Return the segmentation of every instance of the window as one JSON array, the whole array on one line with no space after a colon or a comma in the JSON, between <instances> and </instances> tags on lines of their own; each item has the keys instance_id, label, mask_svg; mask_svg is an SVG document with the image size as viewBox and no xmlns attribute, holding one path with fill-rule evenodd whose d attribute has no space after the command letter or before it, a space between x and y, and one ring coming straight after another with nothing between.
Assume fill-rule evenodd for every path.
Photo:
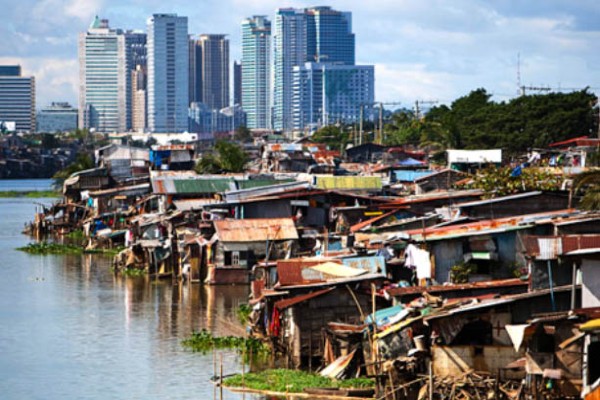
<instances>
[{"instance_id":1,"label":"window","mask_svg":"<svg viewBox=\"0 0 600 400\"><path fill-rule=\"evenodd\" d=\"M231 265L234 266L239 266L240 264L240 252L238 251L235 251L231 252Z\"/></svg>"}]
</instances>

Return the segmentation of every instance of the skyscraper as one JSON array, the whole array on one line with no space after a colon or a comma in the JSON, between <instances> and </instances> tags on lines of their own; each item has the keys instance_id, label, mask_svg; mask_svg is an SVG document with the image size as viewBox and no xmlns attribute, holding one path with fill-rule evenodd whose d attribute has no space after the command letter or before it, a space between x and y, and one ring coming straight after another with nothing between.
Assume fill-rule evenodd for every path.
<instances>
[{"instance_id":1,"label":"skyscraper","mask_svg":"<svg viewBox=\"0 0 600 400\"><path fill-rule=\"evenodd\" d=\"M188 127L189 77L189 59L188 18L175 14L155 14L147 20L148 35L147 40L148 88L147 96L148 102L148 127L151 132L169 132L173 133L186 131Z\"/></svg>"},{"instance_id":2,"label":"skyscraper","mask_svg":"<svg viewBox=\"0 0 600 400\"><path fill-rule=\"evenodd\" d=\"M333 10L329 7L313 7L305 9L279 9L276 14L274 40L274 80L273 113L274 129L289 131L293 129L292 102L293 68L302 65L306 62L323 62L347 65L355 65L355 38L352 32L351 13Z\"/></svg>"},{"instance_id":3,"label":"skyscraper","mask_svg":"<svg viewBox=\"0 0 600 400\"><path fill-rule=\"evenodd\" d=\"M233 105L241 105L242 93L242 69L241 62L237 61L234 61L233 66Z\"/></svg>"},{"instance_id":4,"label":"skyscraper","mask_svg":"<svg viewBox=\"0 0 600 400\"><path fill-rule=\"evenodd\" d=\"M242 51L241 74L241 101L242 107L247 114L247 126L252 129L259 128L271 128L270 97L270 57L271 23L265 16L254 16L242 21Z\"/></svg>"},{"instance_id":5,"label":"skyscraper","mask_svg":"<svg viewBox=\"0 0 600 400\"><path fill-rule=\"evenodd\" d=\"M293 114L294 130L299 131L309 128L313 129L340 122L345 123L353 123L359 121L361 105L374 103L374 66L366 66L346 65L335 63L305 63L304 65L294 67L293 102Z\"/></svg>"},{"instance_id":6,"label":"skyscraper","mask_svg":"<svg viewBox=\"0 0 600 400\"><path fill-rule=\"evenodd\" d=\"M202 34L197 42L200 49L201 91L202 96L201 101L211 109L219 109L228 107L229 103L229 41L224 34Z\"/></svg>"},{"instance_id":7,"label":"skyscraper","mask_svg":"<svg viewBox=\"0 0 600 400\"><path fill-rule=\"evenodd\" d=\"M14 122L16 131L20 131L34 133L36 128L35 103L35 77L21 77L21 68L17 65L12 65L8 66L0 66L0 121L7 122Z\"/></svg>"},{"instance_id":8,"label":"skyscraper","mask_svg":"<svg viewBox=\"0 0 600 400\"><path fill-rule=\"evenodd\" d=\"M80 73L79 104L79 128L93 128L101 132L126 131L128 127L128 115L129 111L127 95L129 79L126 50L126 38L122 31L117 29L111 29L107 19L100 20L96 15L87 32L79 34L79 55Z\"/></svg>"},{"instance_id":9,"label":"skyscraper","mask_svg":"<svg viewBox=\"0 0 600 400\"><path fill-rule=\"evenodd\" d=\"M273 59L274 71L273 104L273 128L277 130L291 131L292 127L292 95L293 67L302 64L307 61L307 27L305 10L300 10L287 8L277 10L275 18Z\"/></svg>"}]
</instances>

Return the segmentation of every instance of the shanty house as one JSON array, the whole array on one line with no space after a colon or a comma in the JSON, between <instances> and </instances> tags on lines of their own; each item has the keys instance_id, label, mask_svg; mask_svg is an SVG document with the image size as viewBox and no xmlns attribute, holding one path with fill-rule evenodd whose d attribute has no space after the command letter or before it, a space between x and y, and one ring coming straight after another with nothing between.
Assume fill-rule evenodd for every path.
<instances>
[{"instance_id":1,"label":"shanty house","mask_svg":"<svg viewBox=\"0 0 600 400\"><path fill-rule=\"evenodd\" d=\"M261 259L271 259L288 258L293 254L295 244L298 239L298 234L292 218L269 218L267 219L227 219L214 221L216 240L214 248L207 257L208 263L208 282L213 284L228 283L249 283L249 271Z\"/></svg>"}]
</instances>

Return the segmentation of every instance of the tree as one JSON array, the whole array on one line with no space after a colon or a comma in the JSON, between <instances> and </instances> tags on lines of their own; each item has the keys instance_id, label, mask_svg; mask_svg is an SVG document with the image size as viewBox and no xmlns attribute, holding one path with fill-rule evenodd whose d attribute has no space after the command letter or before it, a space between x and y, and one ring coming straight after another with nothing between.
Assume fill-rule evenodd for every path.
<instances>
[{"instance_id":1,"label":"tree","mask_svg":"<svg viewBox=\"0 0 600 400\"><path fill-rule=\"evenodd\" d=\"M572 190L575 193L579 191L583 191L583 195L580 201L579 207L588 210L600 210L600 169L593 169L577 175L573 181Z\"/></svg>"},{"instance_id":2,"label":"tree","mask_svg":"<svg viewBox=\"0 0 600 400\"><path fill-rule=\"evenodd\" d=\"M62 182L76 172L89 169L96 167L95 166L94 162L89 154L85 153L79 153L76 158L73 162L63 169L54 174L53 178L55 181L55 186L62 186Z\"/></svg>"},{"instance_id":3,"label":"tree","mask_svg":"<svg viewBox=\"0 0 600 400\"><path fill-rule=\"evenodd\" d=\"M349 134L343 127L332 125L328 125L318 130L312 135L311 140L318 143L323 143L327 145L330 149L334 149L343 151L348 143L350 142L350 138Z\"/></svg>"},{"instance_id":4,"label":"tree","mask_svg":"<svg viewBox=\"0 0 600 400\"><path fill-rule=\"evenodd\" d=\"M197 164L195 169L198 173L202 174L206 173L243 172L248 159L247 155L239 145L223 140L216 143L214 148L215 152L205 153Z\"/></svg>"},{"instance_id":5,"label":"tree","mask_svg":"<svg viewBox=\"0 0 600 400\"><path fill-rule=\"evenodd\" d=\"M244 143L251 142L253 138L250 129L243 125L240 125L239 127L235 129L234 135L234 139L240 142Z\"/></svg>"}]
</instances>

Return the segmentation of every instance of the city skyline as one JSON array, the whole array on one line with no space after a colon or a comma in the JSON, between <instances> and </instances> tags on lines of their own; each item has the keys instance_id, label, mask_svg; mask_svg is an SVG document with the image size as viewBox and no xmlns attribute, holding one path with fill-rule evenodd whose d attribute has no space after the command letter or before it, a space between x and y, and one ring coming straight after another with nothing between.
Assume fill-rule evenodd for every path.
<instances>
[{"instance_id":1,"label":"city skyline","mask_svg":"<svg viewBox=\"0 0 600 400\"><path fill-rule=\"evenodd\" d=\"M522 4L518 2L461 1L451 3L433 1L422 4L383 1L372 3L330 1L322 4L353 13L353 31L356 36L356 64L375 64L377 101L398 101L410 108L416 99L435 99L447 104L477 88L484 87L500 101L517 96L517 60L519 53L521 85L568 89L600 86L598 68L600 57L592 51L600 33L600 6L593 2ZM77 105L78 70L77 53L77 34L86 29L95 14L109 19L114 28L145 30L145 21L153 13L173 12L189 17L189 34L226 33L231 41L231 60L241 59L241 36L240 21L252 15L265 15L272 19L278 7L304 8L315 4L304 1L280 2L276 1L244 2L234 0L192 7L184 2L174 1L167 6L155 1L118 3L111 0L82 1L70 0L23 1L16 5L5 0L0 0L7 12L7 24L0 28L0 34L7 39L0 44L0 64L21 64L24 74L36 76L38 108L55 101L66 101Z\"/></svg>"}]
</instances>

